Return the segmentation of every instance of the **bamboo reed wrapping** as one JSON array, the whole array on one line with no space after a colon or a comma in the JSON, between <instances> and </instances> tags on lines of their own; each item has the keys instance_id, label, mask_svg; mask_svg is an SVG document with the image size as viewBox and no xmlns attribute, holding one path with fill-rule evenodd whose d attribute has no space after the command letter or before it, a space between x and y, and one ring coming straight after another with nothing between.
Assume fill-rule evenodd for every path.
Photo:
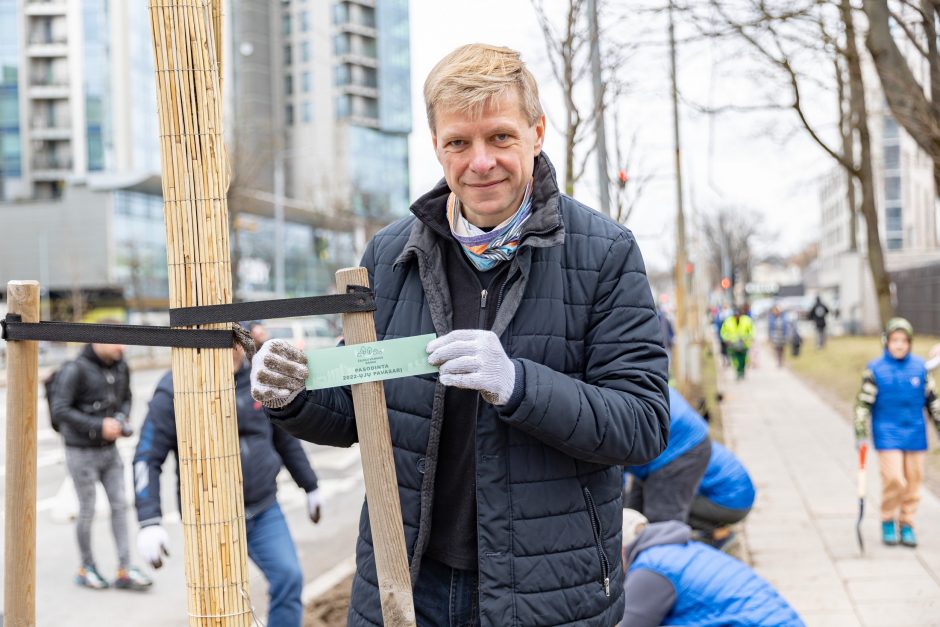
<instances>
[{"instance_id":1,"label":"bamboo reed wrapping","mask_svg":"<svg viewBox=\"0 0 940 627\"><path fill-rule=\"evenodd\" d=\"M169 279L169 306L180 307L230 303L232 298L226 194L228 178L222 128L220 0L149 0L154 49ZM227 350L172 349L172 361L178 438L188 611L191 626L247 626L251 623L242 484L231 352ZM227 328L222 323L199 328Z\"/></svg>"}]
</instances>

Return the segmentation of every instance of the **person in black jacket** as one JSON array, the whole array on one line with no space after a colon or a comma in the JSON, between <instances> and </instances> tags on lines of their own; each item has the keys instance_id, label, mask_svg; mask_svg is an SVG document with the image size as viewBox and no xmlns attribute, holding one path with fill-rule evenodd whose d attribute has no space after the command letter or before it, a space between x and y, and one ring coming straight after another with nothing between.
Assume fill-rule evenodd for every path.
<instances>
[{"instance_id":1,"label":"person in black jacket","mask_svg":"<svg viewBox=\"0 0 940 627\"><path fill-rule=\"evenodd\" d=\"M240 443L248 555L263 572L269 583L269 615L267 624L272 627L300 627L302 616L301 592L303 584L302 571L286 521L277 501L277 476L284 465L294 480L307 494L308 513L314 524L320 521L322 503L316 475L297 439L282 430L274 427L266 417L260 404L251 397L249 367L242 346L236 346L233 351L236 408ZM134 458L135 500L140 529L138 536L138 552L154 569L162 566L163 558L169 555L167 534L161 525L160 478L163 464L171 451L178 456L172 372L168 372L159 382L149 406Z\"/></svg>"},{"instance_id":2,"label":"person in black jacket","mask_svg":"<svg viewBox=\"0 0 940 627\"><path fill-rule=\"evenodd\" d=\"M132 433L127 422L132 399L128 366L123 359L123 345L90 344L85 346L78 358L65 364L57 374L51 392L50 407L53 424L57 425L66 445L66 463L78 497L79 507L76 528L82 563L76 578L76 584L95 589L104 589L111 585L100 575L92 553L91 540L91 526L94 519L97 483L102 483L110 504L112 529L118 553L118 572L113 584L120 589L143 590L151 586L151 580L130 564L123 462L115 445L117 439Z\"/></svg>"},{"instance_id":3,"label":"person in black jacket","mask_svg":"<svg viewBox=\"0 0 940 627\"><path fill-rule=\"evenodd\" d=\"M632 234L624 226L560 193L552 165L541 149L546 127L534 78L514 50L474 43L457 49L436 65L425 83L425 98L434 147L445 179L411 206L412 215L385 228L370 241L363 259L376 300L375 323L379 340L436 333L426 356L440 373L384 381L403 524L418 625L613 625L623 614L622 573L618 566L622 519L621 466L646 464L666 448L669 425L666 355L641 254ZM271 339L253 359L252 392L275 423L299 437L323 444L348 447L359 439L349 387L306 391L306 357L287 342ZM348 624L352 626L383 623L367 503L363 509Z\"/></svg>"}]
</instances>

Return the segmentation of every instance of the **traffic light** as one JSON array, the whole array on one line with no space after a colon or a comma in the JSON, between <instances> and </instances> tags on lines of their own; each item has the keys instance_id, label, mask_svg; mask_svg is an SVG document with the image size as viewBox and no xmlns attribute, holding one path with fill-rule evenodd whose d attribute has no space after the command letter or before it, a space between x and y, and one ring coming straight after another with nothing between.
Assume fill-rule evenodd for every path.
<instances>
[{"instance_id":1,"label":"traffic light","mask_svg":"<svg viewBox=\"0 0 940 627\"><path fill-rule=\"evenodd\" d=\"M685 266L685 274L690 275L693 273L694 269L694 264L691 262L687 262Z\"/></svg>"},{"instance_id":2,"label":"traffic light","mask_svg":"<svg viewBox=\"0 0 940 627\"><path fill-rule=\"evenodd\" d=\"M629 180L629 176L626 169L620 169L618 173L618 179L620 187L624 188L628 181Z\"/></svg>"},{"instance_id":3,"label":"traffic light","mask_svg":"<svg viewBox=\"0 0 940 627\"><path fill-rule=\"evenodd\" d=\"M726 290L731 288L731 280L727 277L723 277L720 282L721 288Z\"/></svg>"}]
</instances>

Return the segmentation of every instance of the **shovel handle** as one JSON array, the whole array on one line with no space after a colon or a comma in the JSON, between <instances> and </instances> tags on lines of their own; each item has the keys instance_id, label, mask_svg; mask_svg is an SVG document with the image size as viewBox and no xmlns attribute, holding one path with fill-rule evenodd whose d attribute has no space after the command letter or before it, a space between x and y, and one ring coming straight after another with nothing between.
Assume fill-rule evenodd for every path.
<instances>
[{"instance_id":1,"label":"shovel handle","mask_svg":"<svg viewBox=\"0 0 940 627\"><path fill-rule=\"evenodd\" d=\"M867 492L865 467L867 452L867 444L863 442L860 444L858 452L859 461L859 465L857 479L857 493L859 498L863 499Z\"/></svg>"}]
</instances>

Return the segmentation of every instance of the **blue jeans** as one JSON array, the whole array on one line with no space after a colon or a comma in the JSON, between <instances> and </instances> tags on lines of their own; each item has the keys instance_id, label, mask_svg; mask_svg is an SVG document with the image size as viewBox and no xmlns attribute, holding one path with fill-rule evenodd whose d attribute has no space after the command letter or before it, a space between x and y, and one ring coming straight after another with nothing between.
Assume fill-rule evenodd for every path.
<instances>
[{"instance_id":1,"label":"blue jeans","mask_svg":"<svg viewBox=\"0 0 940 627\"><path fill-rule=\"evenodd\" d=\"M477 572L454 569L429 558L425 557L422 561L419 575L413 593L417 627L474 627L480 625L478 599L479 589Z\"/></svg>"},{"instance_id":2,"label":"blue jeans","mask_svg":"<svg viewBox=\"0 0 940 627\"><path fill-rule=\"evenodd\" d=\"M249 557L262 571L269 584L269 609L267 627L300 627L302 622L302 611L301 593L303 585L303 577L301 568L288 526L279 505L276 503L268 509L246 521L247 547Z\"/></svg>"}]
</instances>

